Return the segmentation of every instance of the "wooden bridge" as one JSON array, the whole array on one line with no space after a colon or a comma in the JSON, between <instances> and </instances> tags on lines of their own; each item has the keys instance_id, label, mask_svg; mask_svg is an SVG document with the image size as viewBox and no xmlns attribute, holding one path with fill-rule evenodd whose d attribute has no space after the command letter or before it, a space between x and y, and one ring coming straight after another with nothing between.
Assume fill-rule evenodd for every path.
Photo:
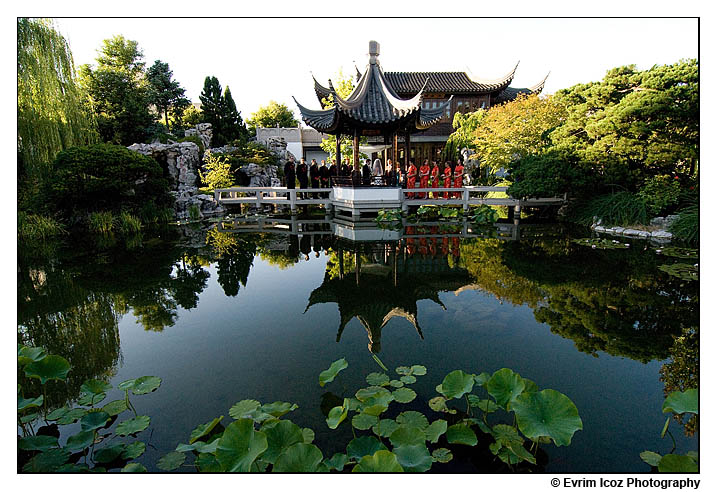
<instances>
[{"instance_id":1,"label":"wooden bridge","mask_svg":"<svg viewBox=\"0 0 718 492\"><path fill-rule=\"evenodd\" d=\"M472 205L507 206L511 220L516 213L520 218L521 208L561 205L565 202L565 197L517 199L512 197L502 198L486 198L487 193L505 192L509 187L493 186L468 186L460 188L416 188L410 189L378 186L288 189L284 187L235 187L214 190L214 200L221 205L233 205L250 204L260 207L267 205L289 206L292 215L297 213L298 206L313 205L323 205L328 213L336 212L358 217L364 212L376 212L382 209L400 209L407 211L409 207L425 205L449 205L460 206L466 214ZM416 195L422 193L428 196L430 192L433 198L417 198ZM449 199L443 198L445 192L449 194Z\"/></svg>"}]
</instances>

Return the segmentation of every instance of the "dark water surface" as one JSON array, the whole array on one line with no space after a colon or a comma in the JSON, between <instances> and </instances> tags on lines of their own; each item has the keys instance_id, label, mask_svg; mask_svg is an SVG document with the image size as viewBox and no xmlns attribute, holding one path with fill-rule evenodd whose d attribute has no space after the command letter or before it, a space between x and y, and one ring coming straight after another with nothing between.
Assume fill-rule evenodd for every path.
<instances>
[{"instance_id":1,"label":"dark water surface","mask_svg":"<svg viewBox=\"0 0 718 492\"><path fill-rule=\"evenodd\" d=\"M404 229L402 241L354 242L333 238L328 226L310 224L298 235L279 233L222 232L184 227L134 240L76 241L49 253L21 252L18 262L18 342L42 346L69 359L73 367L67 391L48 395L57 407L78 397L80 384L87 378L107 379L113 384L148 374L163 378L158 391L132 399L138 413L151 416L151 426L138 437L151 445L139 460L152 472L158 459L187 439L193 428L222 414L229 423L228 409L239 400L290 401L300 406L288 416L300 426L315 429L316 442L328 458L352 439L347 424L334 431L327 429L321 403L351 395L365 385L366 374L380 370L371 353L376 354L390 370L401 365L423 364L429 371L412 386L419 397L405 408L420 410L434 419L439 417L426 406L444 376L455 368L478 374L508 367L545 388L556 389L574 400L584 424L568 448L543 444L547 462L540 472L648 472L650 467L640 460L640 451L670 452L670 438L659 438L666 417L661 412L665 386L660 370L667 366L670 381L670 349L684 328L698 326L698 282L683 281L658 270L659 265L672 262L638 240L625 250L595 250L570 242L575 233L530 224L521 229L521 240L448 237L461 229L433 226ZM472 456L457 456L453 463L433 466L436 471L493 471L501 468ZM350 364L337 380L323 388L318 385L318 374L341 356ZM697 435L689 439L675 421L671 425L681 453L697 448ZM410 239L410 234L424 234L435 237ZM106 402L122 396L112 391Z\"/></svg>"}]
</instances>

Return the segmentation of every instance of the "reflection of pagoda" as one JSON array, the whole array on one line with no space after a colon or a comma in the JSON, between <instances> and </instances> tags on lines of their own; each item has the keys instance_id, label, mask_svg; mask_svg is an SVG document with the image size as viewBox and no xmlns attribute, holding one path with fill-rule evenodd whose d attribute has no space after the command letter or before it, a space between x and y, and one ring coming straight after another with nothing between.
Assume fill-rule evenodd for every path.
<instances>
[{"instance_id":1,"label":"reflection of pagoda","mask_svg":"<svg viewBox=\"0 0 718 492\"><path fill-rule=\"evenodd\" d=\"M355 262L355 274L331 278L327 274L323 283L310 294L307 310L315 304L332 302L338 304L340 316L340 324L337 335L337 343L347 325L355 316L367 331L369 339L369 350L373 353L381 352L381 332L391 319L399 317L408 320L423 340L423 334L418 320L417 301L428 299L446 309L439 297L439 292L454 291L472 282L466 270L450 267L445 257L433 258L432 274L422 273L427 267L412 264L418 261L424 263L428 260L419 256L405 256L405 246L399 246L398 254L393 246L386 248L387 253L383 260L362 265L359 252L354 252Z\"/></svg>"}]
</instances>

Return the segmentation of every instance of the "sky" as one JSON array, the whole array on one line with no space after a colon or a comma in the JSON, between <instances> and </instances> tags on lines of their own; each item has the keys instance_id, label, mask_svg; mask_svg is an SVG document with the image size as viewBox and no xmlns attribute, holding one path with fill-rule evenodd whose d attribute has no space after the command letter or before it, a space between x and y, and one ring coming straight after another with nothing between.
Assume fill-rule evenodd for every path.
<instances>
[{"instance_id":1,"label":"sky","mask_svg":"<svg viewBox=\"0 0 718 492\"><path fill-rule=\"evenodd\" d=\"M362 72L368 62L368 42L377 40L381 47L380 62L384 71L467 71L476 78L495 79L504 76L519 62L512 87L534 86L550 71L544 90L548 94L575 84L600 80L610 68L630 64L644 70L656 64L672 64L683 58L698 58L698 20L674 18L516 18L392 19L343 19L141 18L55 18L57 29L68 39L76 65L94 64L103 40L119 34L138 42L148 67L157 59L167 63L191 100L198 103L205 76L215 75L222 86L229 86L234 99L244 118L272 100L285 104L298 115L292 96L305 106L319 109L319 104L313 91L312 73L324 86L342 70L346 74L355 74L355 64Z\"/></svg>"}]
</instances>

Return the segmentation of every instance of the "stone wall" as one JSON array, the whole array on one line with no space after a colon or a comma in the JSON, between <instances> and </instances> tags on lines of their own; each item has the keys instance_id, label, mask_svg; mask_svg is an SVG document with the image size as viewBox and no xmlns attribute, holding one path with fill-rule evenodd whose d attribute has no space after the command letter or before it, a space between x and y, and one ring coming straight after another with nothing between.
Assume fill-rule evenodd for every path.
<instances>
[{"instance_id":1,"label":"stone wall","mask_svg":"<svg viewBox=\"0 0 718 492\"><path fill-rule=\"evenodd\" d=\"M633 237L645 239L649 239L655 242L669 242L672 238L672 233L667 230L671 224L678 216L676 215L670 215L665 217L656 217L651 220L650 225L652 230L648 231L622 227L606 227L602 225L600 219L591 225L591 229L596 232L617 236Z\"/></svg>"}]
</instances>

